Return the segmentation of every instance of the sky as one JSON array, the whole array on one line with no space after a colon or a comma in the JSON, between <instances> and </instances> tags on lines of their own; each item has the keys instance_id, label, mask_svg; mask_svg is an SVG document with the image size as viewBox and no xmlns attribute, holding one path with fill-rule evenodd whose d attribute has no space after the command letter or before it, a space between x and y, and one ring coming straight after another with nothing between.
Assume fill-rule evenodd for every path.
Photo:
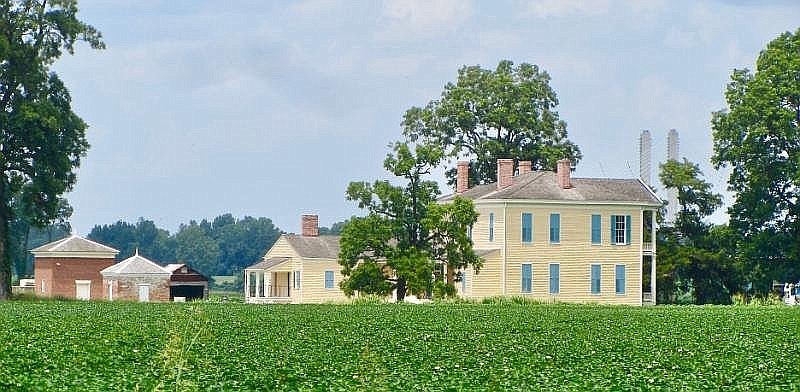
<instances>
[{"instance_id":1,"label":"sky","mask_svg":"<svg viewBox=\"0 0 800 392\"><path fill-rule=\"evenodd\" d=\"M654 162L665 160L667 131L673 127L680 133L680 155L698 164L729 205L733 196L726 191L727 171L715 171L709 162L712 152L710 113L725 108L724 89L734 68L752 68L760 51L779 34L800 28L800 3L793 1L756 2L744 1L470 1L466 0L352 1L318 0L295 1L80 0L79 18L101 30L108 49L99 52L81 44L73 56L65 55L53 66L71 90L74 111L90 125L87 136L91 146L78 171L78 182L67 197L75 212L70 220L75 234L86 235L94 225L137 220L142 216L173 232L183 223L229 212L236 216L266 216L286 232L298 232L302 213L317 213L323 227L362 212L344 198L348 182L389 178L381 166L390 142L400 139L402 113L439 97L446 83L455 81L459 67L475 64L492 70L501 59L536 64L548 72L559 99L558 113L567 124L569 139L578 144L584 156L573 175L580 177L634 178L638 176L638 136L643 129L651 130ZM723 223L727 218L723 207L710 220ZM437 174L443 193L450 193L441 174Z\"/></svg>"}]
</instances>

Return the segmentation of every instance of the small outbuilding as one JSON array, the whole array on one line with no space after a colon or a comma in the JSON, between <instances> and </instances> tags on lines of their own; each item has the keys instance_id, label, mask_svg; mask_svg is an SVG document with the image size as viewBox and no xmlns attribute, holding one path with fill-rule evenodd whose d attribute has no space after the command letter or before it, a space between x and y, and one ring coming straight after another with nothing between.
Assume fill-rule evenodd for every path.
<instances>
[{"instance_id":1,"label":"small outbuilding","mask_svg":"<svg viewBox=\"0 0 800 392\"><path fill-rule=\"evenodd\" d=\"M130 300L142 302L165 302L170 300L170 280L172 272L150 260L138 254L138 249L135 255L101 271L105 296L106 300Z\"/></svg>"},{"instance_id":2,"label":"small outbuilding","mask_svg":"<svg viewBox=\"0 0 800 392\"><path fill-rule=\"evenodd\" d=\"M208 278L185 264L181 263L169 264L163 268L171 272L170 283L170 299L174 301L188 301L200 299L200 300L208 298Z\"/></svg>"},{"instance_id":3,"label":"small outbuilding","mask_svg":"<svg viewBox=\"0 0 800 392\"><path fill-rule=\"evenodd\" d=\"M102 280L100 271L114 264L118 250L78 236L73 235L41 246L31 250L34 257L34 282L36 295L47 297L58 297L80 299L100 299L104 297Z\"/></svg>"}]
</instances>

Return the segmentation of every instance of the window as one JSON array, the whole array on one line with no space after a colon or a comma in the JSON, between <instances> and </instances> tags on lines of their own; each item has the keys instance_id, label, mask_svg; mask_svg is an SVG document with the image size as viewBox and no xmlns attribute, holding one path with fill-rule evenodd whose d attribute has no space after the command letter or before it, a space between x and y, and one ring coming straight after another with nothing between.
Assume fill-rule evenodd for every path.
<instances>
[{"instance_id":1,"label":"window","mask_svg":"<svg viewBox=\"0 0 800 392\"><path fill-rule=\"evenodd\" d=\"M617 245L629 244L631 235L631 215L611 215L611 243Z\"/></svg>"},{"instance_id":2,"label":"window","mask_svg":"<svg viewBox=\"0 0 800 392\"><path fill-rule=\"evenodd\" d=\"M532 293L532 271L531 264L521 264L521 293Z\"/></svg>"},{"instance_id":3,"label":"window","mask_svg":"<svg viewBox=\"0 0 800 392\"><path fill-rule=\"evenodd\" d=\"M600 294L601 290L601 269L602 269L600 264L592 264L591 267L591 294Z\"/></svg>"},{"instance_id":4,"label":"window","mask_svg":"<svg viewBox=\"0 0 800 392\"><path fill-rule=\"evenodd\" d=\"M325 279L324 284L326 289L330 289L334 288L334 272L332 271L325 271Z\"/></svg>"},{"instance_id":5,"label":"window","mask_svg":"<svg viewBox=\"0 0 800 392\"><path fill-rule=\"evenodd\" d=\"M473 237L473 226L471 223L468 228L468 237L471 241Z\"/></svg>"},{"instance_id":6,"label":"window","mask_svg":"<svg viewBox=\"0 0 800 392\"><path fill-rule=\"evenodd\" d=\"M41 293L45 293L45 280L41 280Z\"/></svg>"},{"instance_id":7,"label":"window","mask_svg":"<svg viewBox=\"0 0 800 392\"><path fill-rule=\"evenodd\" d=\"M560 243L560 214L556 213L552 213L554 214L550 214L550 243Z\"/></svg>"},{"instance_id":8,"label":"window","mask_svg":"<svg viewBox=\"0 0 800 392\"><path fill-rule=\"evenodd\" d=\"M601 244L601 215L591 215L591 244Z\"/></svg>"},{"instance_id":9,"label":"window","mask_svg":"<svg viewBox=\"0 0 800 392\"><path fill-rule=\"evenodd\" d=\"M467 275L466 270L465 270L461 272L461 290L462 296L465 292L466 294L467 284Z\"/></svg>"},{"instance_id":10,"label":"window","mask_svg":"<svg viewBox=\"0 0 800 392\"><path fill-rule=\"evenodd\" d=\"M522 227L521 238L522 242L528 243L532 242L532 213L522 213Z\"/></svg>"},{"instance_id":11,"label":"window","mask_svg":"<svg viewBox=\"0 0 800 392\"><path fill-rule=\"evenodd\" d=\"M560 283L559 280L560 264L554 263L549 265L549 271L550 275L549 280L550 285L549 290L550 294L559 294L559 287Z\"/></svg>"},{"instance_id":12,"label":"window","mask_svg":"<svg viewBox=\"0 0 800 392\"><path fill-rule=\"evenodd\" d=\"M490 212L489 217L489 228L488 239L491 243L492 242L494 238L494 214Z\"/></svg>"},{"instance_id":13,"label":"window","mask_svg":"<svg viewBox=\"0 0 800 392\"><path fill-rule=\"evenodd\" d=\"M625 294L626 274L625 265L615 265L615 290L616 294Z\"/></svg>"},{"instance_id":14,"label":"window","mask_svg":"<svg viewBox=\"0 0 800 392\"><path fill-rule=\"evenodd\" d=\"M301 277L299 269L298 271L294 271L294 280L293 278L294 284L294 289L300 289L300 285L301 285L300 281Z\"/></svg>"}]
</instances>

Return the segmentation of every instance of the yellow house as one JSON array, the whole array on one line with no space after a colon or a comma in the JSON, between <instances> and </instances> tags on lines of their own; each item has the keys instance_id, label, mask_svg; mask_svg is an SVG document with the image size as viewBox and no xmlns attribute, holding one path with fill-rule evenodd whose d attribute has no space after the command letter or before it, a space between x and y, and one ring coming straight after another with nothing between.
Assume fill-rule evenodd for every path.
<instances>
[{"instance_id":1,"label":"yellow house","mask_svg":"<svg viewBox=\"0 0 800 392\"><path fill-rule=\"evenodd\" d=\"M654 303L655 283L655 246L656 212L663 203L646 184L636 179L571 178L570 160L559 161L557 171L532 171L530 162L520 161L518 174L514 176L514 160L501 158L498 162L498 182L468 188L468 162L458 163L456 193L441 198L439 202L446 202L458 196L472 200L479 215L478 222L469 230L476 252L484 258L484 265L476 272L470 268L459 272L462 279L455 285L460 296L477 299L494 296L521 296L543 301L642 305Z\"/></svg>"},{"instance_id":2,"label":"yellow house","mask_svg":"<svg viewBox=\"0 0 800 392\"><path fill-rule=\"evenodd\" d=\"M302 215L302 235L282 234L261 260L245 269L245 302L250 303L319 303L346 300L346 295L339 289L339 284L342 279L341 267L338 263L339 243L339 236L327 235L319 236L318 215Z\"/></svg>"}]
</instances>

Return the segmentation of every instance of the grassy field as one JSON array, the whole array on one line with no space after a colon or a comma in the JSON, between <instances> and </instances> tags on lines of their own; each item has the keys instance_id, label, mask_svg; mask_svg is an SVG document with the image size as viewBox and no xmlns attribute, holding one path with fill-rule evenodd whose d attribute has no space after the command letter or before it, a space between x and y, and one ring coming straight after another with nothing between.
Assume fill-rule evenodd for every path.
<instances>
[{"instance_id":1,"label":"grassy field","mask_svg":"<svg viewBox=\"0 0 800 392\"><path fill-rule=\"evenodd\" d=\"M226 303L163 304L11 301L0 304L0 390L538 390L710 390L800 390L800 309L785 307L653 307L645 308L555 305L375 305L259 306Z\"/></svg>"}]
</instances>

